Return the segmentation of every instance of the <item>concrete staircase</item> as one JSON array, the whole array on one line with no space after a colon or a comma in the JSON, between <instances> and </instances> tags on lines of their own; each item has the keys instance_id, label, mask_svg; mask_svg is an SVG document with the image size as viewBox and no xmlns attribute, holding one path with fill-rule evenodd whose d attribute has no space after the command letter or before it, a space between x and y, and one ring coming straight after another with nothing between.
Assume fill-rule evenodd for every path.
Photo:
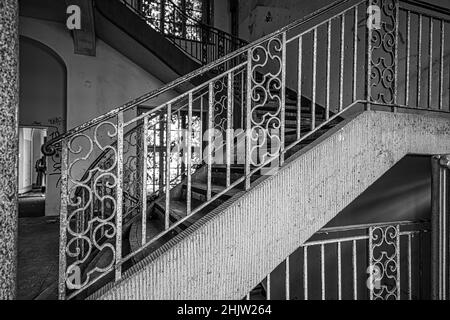
<instances>
[{"instance_id":1,"label":"concrete staircase","mask_svg":"<svg viewBox=\"0 0 450 320\"><path fill-rule=\"evenodd\" d=\"M377 111L369 111L357 114L343 121L290 157L275 175L260 177L253 188L247 192L237 192L223 197L224 202L203 215L201 219L184 226L186 230L170 239L161 247L154 250L127 271L122 282L108 285L89 298L94 299L242 299L254 288L283 260L335 216L369 186L407 154L428 154L441 153L450 149L450 126L447 118L409 114L395 114ZM204 189L200 184L198 189L201 196ZM214 173L221 177L219 166ZM183 207L179 206L178 213L183 214ZM425 129L418 132L417 127Z\"/></svg>"}]
</instances>

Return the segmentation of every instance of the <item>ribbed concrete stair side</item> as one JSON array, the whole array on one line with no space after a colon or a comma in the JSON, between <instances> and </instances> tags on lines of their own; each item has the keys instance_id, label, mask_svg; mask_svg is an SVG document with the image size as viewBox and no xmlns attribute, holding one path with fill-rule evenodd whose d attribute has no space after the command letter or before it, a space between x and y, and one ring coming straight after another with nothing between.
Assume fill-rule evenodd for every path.
<instances>
[{"instance_id":1,"label":"ribbed concrete stair side","mask_svg":"<svg viewBox=\"0 0 450 320\"><path fill-rule=\"evenodd\" d=\"M89 299L241 299L260 282L287 257L407 154L441 154L450 152L450 120L441 116L367 111L344 121L289 159L276 174L264 178L247 192L240 192L195 223L175 238L126 272L122 281L109 284L93 295Z\"/></svg>"}]
</instances>

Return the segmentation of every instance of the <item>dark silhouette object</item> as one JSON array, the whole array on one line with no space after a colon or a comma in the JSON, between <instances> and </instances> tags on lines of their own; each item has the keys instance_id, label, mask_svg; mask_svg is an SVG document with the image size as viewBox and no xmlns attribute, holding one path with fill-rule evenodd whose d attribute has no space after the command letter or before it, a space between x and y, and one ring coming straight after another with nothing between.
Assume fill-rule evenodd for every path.
<instances>
[{"instance_id":1,"label":"dark silhouette object","mask_svg":"<svg viewBox=\"0 0 450 320\"><path fill-rule=\"evenodd\" d=\"M37 188L41 188L42 192L46 191L45 190L45 180L47 167L46 166L45 156L42 156L41 158L36 161L35 167L36 173L37 171L36 186Z\"/></svg>"}]
</instances>

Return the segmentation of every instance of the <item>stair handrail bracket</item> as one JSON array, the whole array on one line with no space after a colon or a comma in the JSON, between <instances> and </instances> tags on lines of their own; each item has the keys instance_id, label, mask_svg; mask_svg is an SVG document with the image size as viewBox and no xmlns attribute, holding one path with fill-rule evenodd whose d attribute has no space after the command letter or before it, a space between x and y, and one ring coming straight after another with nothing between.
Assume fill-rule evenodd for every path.
<instances>
[{"instance_id":1,"label":"stair handrail bracket","mask_svg":"<svg viewBox=\"0 0 450 320\"><path fill-rule=\"evenodd\" d=\"M235 194L237 190L249 190L260 176L274 174L289 157L341 121L345 112L357 106L383 106L396 110L400 108L450 112L443 98L444 70L448 70L444 56L445 31L450 20L422 13L420 3L409 0L407 10L399 0L377 0L363 1L346 0L335 2L316 12L223 57L187 75L84 124L47 143L46 149L60 144L62 165L61 174L61 201L59 299L68 299L81 295L88 295L108 281L119 281L129 267L191 225L196 218ZM421 43L425 41L412 41L411 22L414 18L443 31L443 36L429 39L431 51L435 47L432 41L438 41L440 50L429 63L439 70L439 82L428 72L430 88L415 97L408 87L415 80L420 86L422 67L419 63L412 63L411 43ZM138 237L132 246L125 245L131 232ZM399 41L399 30L406 30L405 43ZM202 80L200 85L193 85L193 78Z\"/></svg>"}]
</instances>

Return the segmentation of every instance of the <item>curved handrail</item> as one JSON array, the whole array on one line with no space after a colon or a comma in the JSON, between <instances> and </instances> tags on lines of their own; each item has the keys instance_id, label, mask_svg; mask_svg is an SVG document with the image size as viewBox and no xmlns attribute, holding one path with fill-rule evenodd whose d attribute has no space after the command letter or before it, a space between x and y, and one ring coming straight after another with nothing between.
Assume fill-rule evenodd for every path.
<instances>
[{"instance_id":1,"label":"curved handrail","mask_svg":"<svg viewBox=\"0 0 450 320\"><path fill-rule=\"evenodd\" d=\"M54 144L73 136L84 130L91 128L107 119L114 117L120 113L131 109L161 94L169 91L181 84L189 81L194 78L214 69L224 63L237 57L242 54L244 54L253 47L263 43L273 37L305 24L318 16L326 13L342 5L355 0L338 0L308 15L289 24L284 27L248 44L247 45L212 62L192 72L169 83L162 87L145 94L131 101L108 112L67 131L63 134L47 142L42 148L42 152L47 155L52 155L55 150ZM154 109L153 112L160 111L166 104L162 104ZM208 83L205 80L204 84Z\"/></svg>"}]
</instances>

